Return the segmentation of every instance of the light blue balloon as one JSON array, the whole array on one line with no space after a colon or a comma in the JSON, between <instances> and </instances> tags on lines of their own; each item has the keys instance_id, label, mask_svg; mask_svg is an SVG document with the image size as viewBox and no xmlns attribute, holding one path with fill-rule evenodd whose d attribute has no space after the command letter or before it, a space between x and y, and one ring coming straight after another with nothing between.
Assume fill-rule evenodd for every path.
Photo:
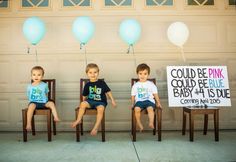
<instances>
[{"instance_id":1,"label":"light blue balloon","mask_svg":"<svg viewBox=\"0 0 236 162\"><path fill-rule=\"evenodd\" d=\"M122 21L121 25L120 23L119 33L121 37L124 41L130 45L134 45L139 39L141 34L141 27L138 21L134 19L127 19L123 21Z\"/></svg>"},{"instance_id":2,"label":"light blue balloon","mask_svg":"<svg viewBox=\"0 0 236 162\"><path fill-rule=\"evenodd\" d=\"M94 33L95 29L95 28L94 24L90 18L86 16L84 16L80 17L76 18L76 19L73 24L72 29L73 32L77 40L79 40L82 44L86 44L92 37Z\"/></svg>"},{"instance_id":3,"label":"light blue balloon","mask_svg":"<svg viewBox=\"0 0 236 162\"><path fill-rule=\"evenodd\" d=\"M46 31L44 22L39 18L37 17L32 17L30 18L29 18L24 22L23 27L23 31L24 35L31 44L34 45L38 44L40 41L44 36Z\"/></svg>"}]
</instances>

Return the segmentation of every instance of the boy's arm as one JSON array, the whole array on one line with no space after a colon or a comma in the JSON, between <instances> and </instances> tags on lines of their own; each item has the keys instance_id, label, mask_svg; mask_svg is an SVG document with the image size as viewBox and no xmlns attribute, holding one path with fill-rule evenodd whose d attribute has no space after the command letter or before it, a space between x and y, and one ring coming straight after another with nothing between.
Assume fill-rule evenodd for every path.
<instances>
[{"instance_id":1,"label":"boy's arm","mask_svg":"<svg viewBox=\"0 0 236 162\"><path fill-rule=\"evenodd\" d=\"M153 94L156 101L156 105L157 107L162 109L161 102L160 104L160 99L157 93Z\"/></svg>"},{"instance_id":2,"label":"boy's arm","mask_svg":"<svg viewBox=\"0 0 236 162\"><path fill-rule=\"evenodd\" d=\"M82 96L82 101L85 101L87 98L87 96Z\"/></svg>"},{"instance_id":3,"label":"boy's arm","mask_svg":"<svg viewBox=\"0 0 236 162\"><path fill-rule=\"evenodd\" d=\"M115 108L117 106L115 101L112 95L111 91L110 91L106 93L109 97L111 100L112 106Z\"/></svg>"}]
</instances>

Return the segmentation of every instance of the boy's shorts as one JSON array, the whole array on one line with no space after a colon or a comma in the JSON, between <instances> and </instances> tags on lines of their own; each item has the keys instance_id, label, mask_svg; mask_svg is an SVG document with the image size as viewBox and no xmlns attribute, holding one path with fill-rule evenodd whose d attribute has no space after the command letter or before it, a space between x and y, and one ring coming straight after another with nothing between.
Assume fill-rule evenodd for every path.
<instances>
[{"instance_id":1,"label":"boy's shorts","mask_svg":"<svg viewBox=\"0 0 236 162\"><path fill-rule=\"evenodd\" d=\"M155 109L156 105L152 102L148 100L144 100L146 101L140 101L136 102L133 108L138 107L139 107L143 110L147 108L148 107L153 107L151 108Z\"/></svg>"},{"instance_id":2,"label":"boy's shorts","mask_svg":"<svg viewBox=\"0 0 236 162\"><path fill-rule=\"evenodd\" d=\"M96 109L97 107L102 105L102 107L103 105L105 109L107 105L107 104L103 102L91 100L86 100L86 102L90 105L91 109Z\"/></svg>"},{"instance_id":3,"label":"boy's shorts","mask_svg":"<svg viewBox=\"0 0 236 162\"><path fill-rule=\"evenodd\" d=\"M40 103L34 102L30 102L29 105L32 103L34 103L36 105L36 109L44 108L46 104L47 103Z\"/></svg>"}]
</instances>

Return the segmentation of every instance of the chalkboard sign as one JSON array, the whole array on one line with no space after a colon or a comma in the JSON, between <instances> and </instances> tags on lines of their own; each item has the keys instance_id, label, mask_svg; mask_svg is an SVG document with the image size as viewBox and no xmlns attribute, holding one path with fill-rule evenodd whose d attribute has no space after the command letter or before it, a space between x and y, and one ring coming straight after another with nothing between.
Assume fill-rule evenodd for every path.
<instances>
[{"instance_id":1,"label":"chalkboard sign","mask_svg":"<svg viewBox=\"0 0 236 162\"><path fill-rule=\"evenodd\" d=\"M231 106L229 85L228 83L227 66L167 66L168 95L169 107L197 106Z\"/></svg>"}]
</instances>

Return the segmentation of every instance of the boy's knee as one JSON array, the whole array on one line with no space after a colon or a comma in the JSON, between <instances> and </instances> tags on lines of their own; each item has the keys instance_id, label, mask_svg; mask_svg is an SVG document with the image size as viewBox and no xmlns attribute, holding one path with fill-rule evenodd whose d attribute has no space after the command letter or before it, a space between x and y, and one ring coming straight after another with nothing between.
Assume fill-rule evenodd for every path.
<instances>
[{"instance_id":1,"label":"boy's knee","mask_svg":"<svg viewBox=\"0 0 236 162\"><path fill-rule=\"evenodd\" d=\"M139 107L135 107L134 110L136 112L140 112L141 110L141 108Z\"/></svg>"},{"instance_id":2,"label":"boy's knee","mask_svg":"<svg viewBox=\"0 0 236 162\"><path fill-rule=\"evenodd\" d=\"M50 101L49 100L45 106L50 107L51 107L55 106L54 102Z\"/></svg>"},{"instance_id":3,"label":"boy's knee","mask_svg":"<svg viewBox=\"0 0 236 162\"><path fill-rule=\"evenodd\" d=\"M152 107L148 107L147 110L149 112L154 112L154 108Z\"/></svg>"},{"instance_id":4,"label":"boy's knee","mask_svg":"<svg viewBox=\"0 0 236 162\"><path fill-rule=\"evenodd\" d=\"M82 103L81 101L80 108L84 108L88 107L88 103L85 101L83 101Z\"/></svg>"},{"instance_id":5,"label":"boy's knee","mask_svg":"<svg viewBox=\"0 0 236 162\"><path fill-rule=\"evenodd\" d=\"M31 108L35 109L36 108L36 104L34 103L30 103L28 107L28 108L32 109Z\"/></svg>"},{"instance_id":6,"label":"boy's knee","mask_svg":"<svg viewBox=\"0 0 236 162\"><path fill-rule=\"evenodd\" d=\"M99 113L103 113L105 108L104 106L98 106L97 109L98 114Z\"/></svg>"}]
</instances>

